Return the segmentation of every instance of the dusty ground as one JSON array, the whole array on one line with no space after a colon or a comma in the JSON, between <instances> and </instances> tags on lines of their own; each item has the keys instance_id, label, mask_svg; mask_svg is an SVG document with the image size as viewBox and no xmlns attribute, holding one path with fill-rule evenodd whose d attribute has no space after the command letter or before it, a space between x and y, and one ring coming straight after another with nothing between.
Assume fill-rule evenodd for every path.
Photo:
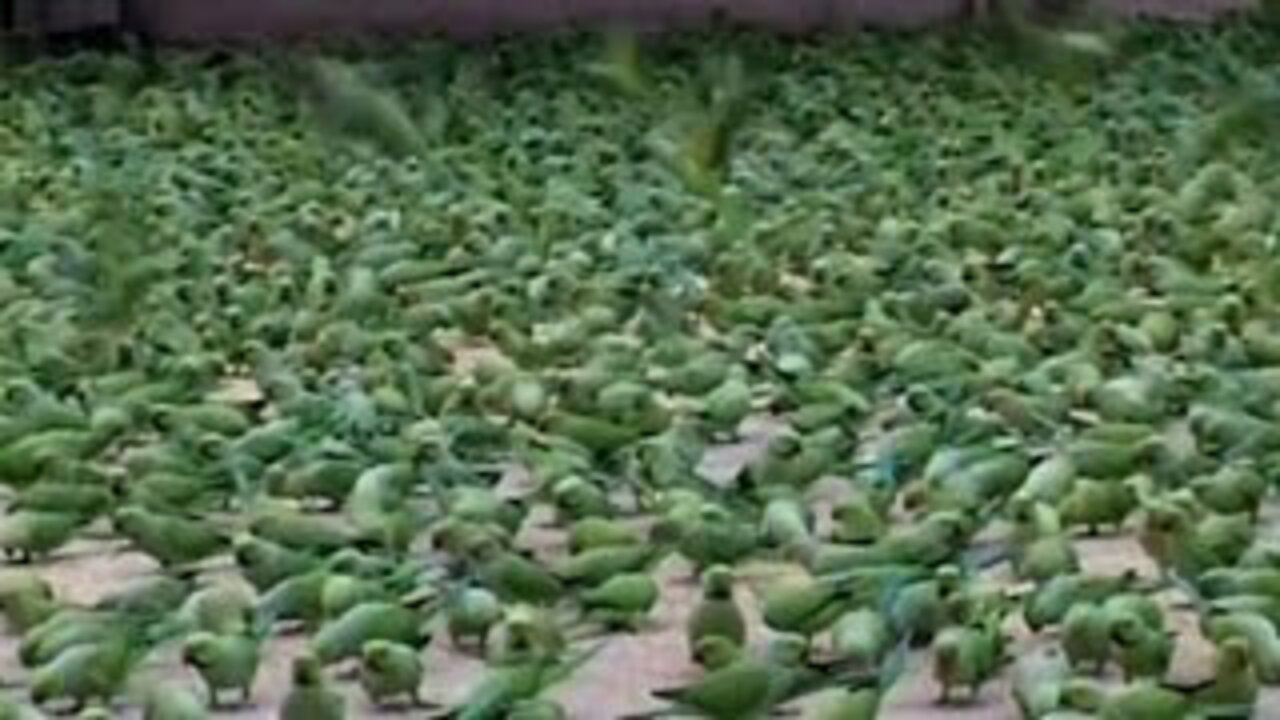
<instances>
[{"instance_id":1,"label":"dusty ground","mask_svg":"<svg viewBox=\"0 0 1280 720\"><path fill-rule=\"evenodd\" d=\"M697 593L683 561L672 557L659 568L664 587L663 598L648 628L635 635L615 636L597 657L553 693L577 719L604 720L657 707L648 698L649 689L679 684L697 676L687 659L683 638L684 619ZM155 570L150 559L116 545L82 540L40 568L65 598L74 602L90 603ZM977 702L942 709L934 703L938 691L929 673L927 652L913 654L908 672L888 696L880 717L890 720L1013 720L1019 717L1004 676L986 687ZM276 707L287 688L290 659L304 645L302 636L273 638L261 668L252 705L217 714L221 718L248 720L274 717ZM445 705L460 699L485 670L482 662L453 650L446 638L440 637L428 649L425 697ZM1115 575L1133 567L1149 577L1155 569L1132 537L1082 538L1079 545L1087 571ZM1183 630L1173 672L1178 677L1195 677L1207 673L1213 652L1199 636L1193 617L1178 608L1178 598L1169 598L1176 625ZM768 427L755 427L744 442L715 450L707 460L708 474L723 477L753 456L769 433ZM7 634L0 643L0 680L8 692L21 693L26 679L15 658L16 641ZM787 568L759 562L744 569L739 599L750 614L757 604L752 588ZM172 655L157 657L141 670L140 677L161 677L198 687L197 681ZM375 712L352 683L342 682L351 717L425 717L422 711ZM1256 718L1280 718L1280 687L1266 692ZM1025 652L1044 642L1011 621L1017 652ZM206 574L213 581L235 581L227 566L212 566ZM811 717L824 698L816 697L802 707L801 717ZM995 567L987 581L1003 583L1004 570ZM134 709L121 707L117 713L122 718L137 717ZM762 627L754 627L753 639L760 642L767 634ZM535 538L538 545L557 542L553 535ZM828 482L815 489L819 495L833 491ZM1271 517L1280 516L1280 509L1272 509Z\"/></svg>"}]
</instances>

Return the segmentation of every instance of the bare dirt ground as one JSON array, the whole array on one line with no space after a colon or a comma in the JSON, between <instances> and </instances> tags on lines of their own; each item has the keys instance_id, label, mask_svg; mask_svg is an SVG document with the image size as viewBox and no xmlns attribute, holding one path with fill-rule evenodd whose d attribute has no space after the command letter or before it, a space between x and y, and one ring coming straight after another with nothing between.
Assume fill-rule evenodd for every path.
<instances>
[{"instance_id":1,"label":"bare dirt ground","mask_svg":"<svg viewBox=\"0 0 1280 720\"><path fill-rule=\"evenodd\" d=\"M684 683L697 677L696 668L689 663L683 636L684 620L698 593L686 565L679 558L670 558L658 569L664 587L662 600L647 628L637 634L614 636L596 657L553 694L577 720L606 720L659 707L649 699L649 690ZM150 559L115 544L82 540L39 568L68 602L91 603L156 570ZM1006 675L987 685L976 702L940 708L935 701L939 691L930 674L927 651L917 651L910 659L908 672L887 697L880 716L888 720L1014 720L1020 716L1011 699ZM290 659L304 647L303 635L272 638L263 661L251 705L217 713L215 717L254 720L275 717L276 708L287 690ZM444 636L436 638L427 651L424 697L446 706L460 700L485 671L482 661L454 650ZM1149 577L1156 569L1131 536L1080 538L1079 544L1086 571L1117 575L1132 568ZM1180 635L1173 673L1175 677L1200 677L1210 671L1213 650L1199 635L1194 618L1171 596L1168 603ZM754 455L770 432L758 426L739 444L718 449L708 459L708 474L724 476ZM739 599L749 615L758 615L755 588L789 567L761 562L742 568ZM171 652L154 658L137 673L139 678L181 682L198 689L198 681ZM420 710L375 711L351 681L338 681L348 701L349 718L430 717L430 713ZM15 658L16 640L7 634L0 643L0 686L20 697L27 679ZM1044 635L1034 637L1016 620L1010 620L1016 655L1049 641ZM1266 691L1255 718L1280 718L1280 687ZM228 564L211 566L205 574L210 582L236 582ZM813 717L825 698L817 696L802 704L800 717ZM1003 568L994 568L983 581L999 584L1007 582ZM540 548L559 542L553 533L533 538ZM138 717L135 708L121 705L115 714L122 718ZM758 625L751 629L755 643L765 639L768 631ZM832 483L819 483L816 494L832 492ZM1280 508L1271 508L1269 518L1280 517Z\"/></svg>"}]
</instances>

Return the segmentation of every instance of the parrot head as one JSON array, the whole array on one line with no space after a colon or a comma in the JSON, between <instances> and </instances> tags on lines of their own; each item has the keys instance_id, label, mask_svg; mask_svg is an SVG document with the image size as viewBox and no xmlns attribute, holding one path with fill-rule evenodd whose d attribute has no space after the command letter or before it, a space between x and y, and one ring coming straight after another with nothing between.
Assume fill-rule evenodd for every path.
<instances>
[{"instance_id":1,"label":"parrot head","mask_svg":"<svg viewBox=\"0 0 1280 720\"><path fill-rule=\"evenodd\" d=\"M183 645L182 656L184 662L195 667L204 667L211 663L211 655L216 639L212 633L204 632L198 632L190 636Z\"/></svg>"},{"instance_id":2,"label":"parrot head","mask_svg":"<svg viewBox=\"0 0 1280 720\"><path fill-rule=\"evenodd\" d=\"M361 651L362 659L365 665L376 670L387 667L392 645L388 641L382 640L370 640L364 644Z\"/></svg>"},{"instance_id":3,"label":"parrot head","mask_svg":"<svg viewBox=\"0 0 1280 720\"><path fill-rule=\"evenodd\" d=\"M706 569L703 574L702 581L704 591L708 596L717 597L726 597L731 595L734 577L732 570L724 565L715 565Z\"/></svg>"},{"instance_id":4,"label":"parrot head","mask_svg":"<svg viewBox=\"0 0 1280 720\"><path fill-rule=\"evenodd\" d=\"M293 660L291 675L294 686L317 686L322 684L323 676L323 667L319 659L314 655L308 653L297 657Z\"/></svg>"}]
</instances>

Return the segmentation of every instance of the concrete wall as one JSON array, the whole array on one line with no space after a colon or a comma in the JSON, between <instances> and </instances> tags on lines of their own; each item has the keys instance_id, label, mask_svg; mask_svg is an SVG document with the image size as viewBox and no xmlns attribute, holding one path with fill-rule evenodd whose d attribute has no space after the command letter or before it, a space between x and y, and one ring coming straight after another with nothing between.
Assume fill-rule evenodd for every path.
<instances>
[{"instance_id":1,"label":"concrete wall","mask_svg":"<svg viewBox=\"0 0 1280 720\"><path fill-rule=\"evenodd\" d=\"M338 32L377 32L436 31L471 37L498 32L540 30L575 24L594 25L621 23L650 28L697 25L718 13L740 21L788 30L859 25L900 28L918 27L963 16L977 0L128 0L129 25L158 38L174 40L241 39L305 36ZM1149 15L1181 19L1202 19L1254 5L1255 0L1103 0L1113 10L1124 15Z\"/></svg>"}]
</instances>

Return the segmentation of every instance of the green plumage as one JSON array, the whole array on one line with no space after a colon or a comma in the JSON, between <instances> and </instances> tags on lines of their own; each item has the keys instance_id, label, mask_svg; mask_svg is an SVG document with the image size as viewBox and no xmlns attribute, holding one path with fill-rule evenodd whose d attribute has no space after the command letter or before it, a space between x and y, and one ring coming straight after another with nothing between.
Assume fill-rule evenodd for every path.
<instances>
[{"instance_id":1,"label":"green plumage","mask_svg":"<svg viewBox=\"0 0 1280 720\"><path fill-rule=\"evenodd\" d=\"M279 709L278 716L279 720L343 720L347 715L345 698L339 693L331 689L326 681L321 663L314 656L304 655L293 660L291 686Z\"/></svg>"},{"instance_id":2,"label":"green plumage","mask_svg":"<svg viewBox=\"0 0 1280 720\"><path fill-rule=\"evenodd\" d=\"M1061 631L1063 647L1073 667L1090 669L1096 674L1102 671L1112 656L1111 631L1111 618L1102 605L1086 602L1076 602L1067 612L1063 620Z\"/></svg>"},{"instance_id":3,"label":"green plumage","mask_svg":"<svg viewBox=\"0 0 1280 720\"><path fill-rule=\"evenodd\" d=\"M454 645L461 648L469 644L482 648L489 630L503 618L503 605L494 593L484 588L470 587L461 590L451 597L445 607L447 628Z\"/></svg>"},{"instance_id":4,"label":"green plumage","mask_svg":"<svg viewBox=\"0 0 1280 720\"><path fill-rule=\"evenodd\" d=\"M175 515L167 515L153 512L137 507L126 507L117 511L112 520L121 534L129 539L140 550L167 567L188 565L202 561L227 549L229 542L226 534L208 522Z\"/></svg>"},{"instance_id":5,"label":"green plumage","mask_svg":"<svg viewBox=\"0 0 1280 720\"><path fill-rule=\"evenodd\" d=\"M1159 628L1153 628L1141 618L1131 613L1120 610L1108 609L1104 607L1103 611L1108 617L1112 647L1112 657L1123 673L1126 680L1142 677L1162 678L1168 671L1175 649L1175 636Z\"/></svg>"},{"instance_id":6,"label":"green plumage","mask_svg":"<svg viewBox=\"0 0 1280 720\"><path fill-rule=\"evenodd\" d=\"M110 705L115 696L123 689L137 656L126 640L117 636L100 641L79 644L66 648L47 663L35 669L30 680L30 692L33 703L40 705L59 700L68 700L77 708L91 701L98 701L105 705Z\"/></svg>"},{"instance_id":7,"label":"green plumage","mask_svg":"<svg viewBox=\"0 0 1280 720\"><path fill-rule=\"evenodd\" d=\"M986 627L952 626L943 629L934 639L932 647L933 665L933 676L940 688L940 700L944 703L951 702L953 687L964 687L968 689L971 698L977 698L986 682L991 679L1001 666L1004 660L1001 640L997 629Z\"/></svg>"},{"instance_id":8,"label":"green plumage","mask_svg":"<svg viewBox=\"0 0 1280 720\"><path fill-rule=\"evenodd\" d=\"M698 650L706 639L713 637L723 638L736 647L744 646L747 638L747 626L743 613L734 596L732 571L724 566L713 566L704 572L702 580L702 597L689 614L686 625L686 642L691 656L696 660L701 660Z\"/></svg>"},{"instance_id":9,"label":"green plumage","mask_svg":"<svg viewBox=\"0 0 1280 720\"><path fill-rule=\"evenodd\" d=\"M419 692L424 673L424 669L419 650L410 646L384 640L371 640L363 644L361 651L361 662L359 680L361 687L376 706L381 706L389 700L402 696L415 706L422 704Z\"/></svg>"},{"instance_id":10,"label":"green plumage","mask_svg":"<svg viewBox=\"0 0 1280 720\"><path fill-rule=\"evenodd\" d=\"M650 613L658 602L660 592L658 584L650 575L643 573L628 573L613 576L598 586L584 591L580 596L580 601L588 615L602 622L607 626L634 627Z\"/></svg>"},{"instance_id":11,"label":"green plumage","mask_svg":"<svg viewBox=\"0 0 1280 720\"><path fill-rule=\"evenodd\" d=\"M220 707L224 691L235 691L241 702L248 703L251 699L260 661L260 639L243 634L228 634L220 635L209 632L197 632L186 639L183 648L183 658L200 676L206 687L211 706Z\"/></svg>"},{"instance_id":12,"label":"green plumage","mask_svg":"<svg viewBox=\"0 0 1280 720\"><path fill-rule=\"evenodd\" d=\"M62 512L31 510L22 510L4 515L0 520L0 551L22 563L45 557L70 541L76 532L85 522L80 516Z\"/></svg>"},{"instance_id":13,"label":"green plumage","mask_svg":"<svg viewBox=\"0 0 1280 720\"><path fill-rule=\"evenodd\" d=\"M482 561L477 573L479 581L505 600L547 604L553 603L559 599L563 590L561 582L547 569L534 561L510 551L500 551Z\"/></svg>"},{"instance_id":14,"label":"green plumage","mask_svg":"<svg viewBox=\"0 0 1280 720\"><path fill-rule=\"evenodd\" d=\"M204 703L189 691L171 684L157 682L148 687L143 697L142 720L207 720L210 714Z\"/></svg>"},{"instance_id":15,"label":"green plumage","mask_svg":"<svg viewBox=\"0 0 1280 720\"><path fill-rule=\"evenodd\" d=\"M311 647L316 658L327 665L346 658L358 656L366 642L376 640L386 640L419 648L426 640L422 630L423 620L417 612L396 603L375 601L358 604L337 618L325 624L312 638Z\"/></svg>"},{"instance_id":16,"label":"green plumage","mask_svg":"<svg viewBox=\"0 0 1280 720\"><path fill-rule=\"evenodd\" d=\"M640 571L646 568L657 556L657 550L650 545L636 545L634 546L611 546L587 550L569 557L556 567L556 574L566 582L592 586L598 585L619 574Z\"/></svg>"}]
</instances>

